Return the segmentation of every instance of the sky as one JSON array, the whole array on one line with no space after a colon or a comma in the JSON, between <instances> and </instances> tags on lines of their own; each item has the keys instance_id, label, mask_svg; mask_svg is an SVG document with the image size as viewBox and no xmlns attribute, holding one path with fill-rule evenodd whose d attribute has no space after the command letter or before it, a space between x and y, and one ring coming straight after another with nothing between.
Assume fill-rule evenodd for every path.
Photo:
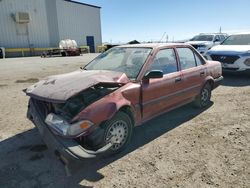
<instances>
[{"instance_id":1,"label":"sky","mask_svg":"<svg viewBox=\"0 0 250 188\"><path fill-rule=\"evenodd\" d=\"M172 41L188 39L199 33L218 32L221 26L222 32L232 33L239 32L250 31L250 0L153 0L78 0L78 1L102 7L101 12L102 38L103 42L114 43L125 43L132 40L145 41L166 41L168 35L168 40Z\"/></svg>"}]
</instances>

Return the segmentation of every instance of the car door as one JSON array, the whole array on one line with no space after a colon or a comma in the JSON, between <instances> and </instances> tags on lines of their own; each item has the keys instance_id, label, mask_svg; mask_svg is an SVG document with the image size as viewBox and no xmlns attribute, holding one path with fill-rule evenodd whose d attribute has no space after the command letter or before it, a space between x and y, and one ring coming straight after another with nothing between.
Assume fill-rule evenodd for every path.
<instances>
[{"instance_id":1,"label":"car door","mask_svg":"<svg viewBox=\"0 0 250 188\"><path fill-rule=\"evenodd\" d=\"M182 98L184 96L183 100L188 100L193 98L198 95L204 82L204 81L206 74L206 69L204 65L203 64L205 63L203 59L195 52L190 48L188 47L180 47L176 48L179 60L181 72L183 77L183 83L184 85L183 90L183 94Z\"/></svg>"},{"instance_id":2,"label":"car door","mask_svg":"<svg viewBox=\"0 0 250 188\"><path fill-rule=\"evenodd\" d=\"M162 78L152 79L142 81L142 97L143 121L144 121L162 113L172 108L177 104L178 104L180 99L178 97L180 91L183 86L181 74L179 70L175 50L172 48L166 48L158 51L154 58L152 63L149 68L147 72L151 70L161 70L164 74Z\"/></svg>"}]
</instances>

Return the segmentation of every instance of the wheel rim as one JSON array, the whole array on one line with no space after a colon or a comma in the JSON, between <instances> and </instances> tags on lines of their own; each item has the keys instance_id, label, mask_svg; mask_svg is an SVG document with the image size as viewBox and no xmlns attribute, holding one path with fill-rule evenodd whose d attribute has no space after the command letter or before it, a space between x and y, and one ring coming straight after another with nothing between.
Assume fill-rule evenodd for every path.
<instances>
[{"instance_id":1,"label":"wheel rim","mask_svg":"<svg viewBox=\"0 0 250 188\"><path fill-rule=\"evenodd\" d=\"M201 93L201 101L203 105L206 104L209 98L209 90L205 88L204 88Z\"/></svg>"},{"instance_id":2,"label":"wheel rim","mask_svg":"<svg viewBox=\"0 0 250 188\"><path fill-rule=\"evenodd\" d=\"M107 131L105 140L107 141L105 142L110 142L114 145L110 148L113 150L117 150L123 146L127 139L128 135L128 124L124 121L120 120L115 122L109 127L109 129Z\"/></svg>"}]
</instances>

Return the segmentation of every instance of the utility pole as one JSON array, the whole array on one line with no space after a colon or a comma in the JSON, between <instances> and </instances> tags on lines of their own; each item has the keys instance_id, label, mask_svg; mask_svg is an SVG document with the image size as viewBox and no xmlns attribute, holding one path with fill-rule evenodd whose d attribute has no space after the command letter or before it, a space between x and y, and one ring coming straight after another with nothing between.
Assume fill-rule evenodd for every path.
<instances>
[{"instance_id":1,"label":"utility pole","mask_svg":"<svg viewBox=\"0 0 250 188\"><path fill-rule=\"evenodd\" d=\"M221 27L220 25L219 33L221 33L222 30Z\"/></svg>"},{"instance_id":2,"label":"utility pole","mask_svg":"<svg viewBox=\"0 0 250 188\"><path fill-rule=\"evenodd\" d=\"M161 42L162 42L163 39L166 33L167 32L164 32L160 40L158 41Z\"/></svg>"}]
</instances>

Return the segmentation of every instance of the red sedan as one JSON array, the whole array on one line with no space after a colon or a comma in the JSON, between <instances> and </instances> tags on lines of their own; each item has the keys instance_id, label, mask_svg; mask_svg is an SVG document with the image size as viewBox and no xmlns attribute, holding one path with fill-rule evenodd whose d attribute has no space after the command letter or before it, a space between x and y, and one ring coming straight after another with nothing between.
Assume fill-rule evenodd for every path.
<instances>
[{"instance_id":1,"label":"red sedan","mask_svg":"<svg viewBox=\"0 0 250 188\"><path fill-rule=\"evenodd\" d=\"M116 153L122 150L129 144L133 131L133 127L141 124L159 115L188 103L192 102L197 106L203 108L209 104L211 95L211 91L219 85L223 78L221 64L215 61L207 61L191 46L187 44L177 44L149 44L127 45L115 47L107 51L100 55L80 70L65 74L53 76L39 82L25 90L26 93L30 98L27 117L35 124L46 144L66 163L72 159L92 158L102 153Z\"/></svg>"}]
</instances>

